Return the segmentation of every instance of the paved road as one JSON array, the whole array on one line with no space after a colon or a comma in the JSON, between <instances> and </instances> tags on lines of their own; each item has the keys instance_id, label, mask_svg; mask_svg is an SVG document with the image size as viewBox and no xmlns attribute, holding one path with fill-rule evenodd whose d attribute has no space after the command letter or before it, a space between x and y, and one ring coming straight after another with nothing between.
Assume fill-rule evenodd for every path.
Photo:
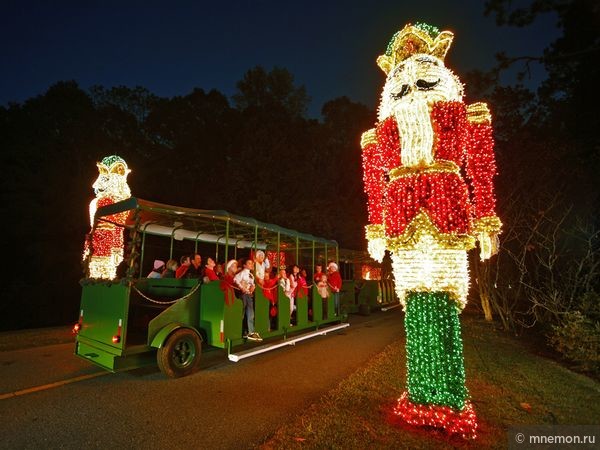
<instances>
[{"instance_id":1,"label":"paved road","mask_svg":"<svg viewBox=\"0 0 600 450\"><path fill-rule=\"evenodd\" d=\"M166 448L239 449L252 448L364 364L386 346L403 338L402 315L398 308L387 312L378 312L366 317L351 315L349 328L234 363L228 361L221 350L203 353L202 370L192 376L180 379L167 379L155 368L108 374L73 356L73 344L53 345L22 350L0 352L0 394L9 394L8 398L0 399L0 448L14 449L67 448L129 448L162 449ZM17 396L10 396L13 392L49 384L58 386ZM66 384L60 382L78 377L79 381Z\"/></svg>"}]
</instances>

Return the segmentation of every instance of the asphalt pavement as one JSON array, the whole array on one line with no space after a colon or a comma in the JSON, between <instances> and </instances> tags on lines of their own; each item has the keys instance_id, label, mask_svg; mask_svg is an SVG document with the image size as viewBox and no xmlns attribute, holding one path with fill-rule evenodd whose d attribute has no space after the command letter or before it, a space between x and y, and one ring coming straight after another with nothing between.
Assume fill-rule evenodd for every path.
<instances>
[{"instance_id":1,"label":"asphalt pavement","mask_svg":"<svg viewBox=\"0 0 600 450\"><path fill-rule=\"evenodd\" d=\"M150 449L179 448L236 449L253 448L365 364L390 344L403 345L402 312L396 309L386 312L375 312L368 316L350 315L350 327L234 363L229 361L225 353L217 350L204 352L200 371L192 376L178 379L167 379L154 367L113 374L108 373L73 355L73 343L45 345L25 349L0 351L0 416L2 423L0 431L0 447L13 449L66 448L139 448Z\"/></svg>"}]
</instances>

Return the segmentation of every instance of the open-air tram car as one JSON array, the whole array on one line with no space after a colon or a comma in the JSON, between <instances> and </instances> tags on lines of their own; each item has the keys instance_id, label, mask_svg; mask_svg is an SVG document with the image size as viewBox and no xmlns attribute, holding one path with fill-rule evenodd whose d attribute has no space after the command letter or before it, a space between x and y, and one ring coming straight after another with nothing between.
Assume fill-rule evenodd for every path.
<instances>
[{"instance_id":1,"label":"open-air tram car","mask_svg":"<svg viewBox=\"0 0 600 450\"><path fill-rule=\"evenodd\" d=\"M347 313L361 312L397 302L391 282L362 279L360 269L366 259L363 253L338 249L337 242L217 210L199 210L165 205L132 197L126 200L99 208L95 215L93 231L105 225L121 228L128 242L119 276L113 280L94 279L87 276L81 280L82 294L75 349L76 355L111 371L133 368L155 363L169 377L185 376L197 370L203 345L227 350L230 360L236 361L244 354L261 352L266 348L273 348L313 334L322 334L346 326ZM243 306L233 287L222 280L207 282L198 279L174 278L147 278L155 259L178 259L181 255L197 253L221 262L250 256L259 249L264 251L274 267L297 264L311 270L317 265L337 260L344 280L341 292L341 315L323 315L322 301L310 301L319 297L316 286L309 281L309 296L296 298L295 324L290 328L290 306L281 287L277 288L277 303L275 309L258 286L255 292L255 329L265 340L261 347L246 341L243 335ZM327 311L334 311L333 299L328 297ZM118 216L126 219L117 224L113 218Z\"/></svg>"}]
</instances>

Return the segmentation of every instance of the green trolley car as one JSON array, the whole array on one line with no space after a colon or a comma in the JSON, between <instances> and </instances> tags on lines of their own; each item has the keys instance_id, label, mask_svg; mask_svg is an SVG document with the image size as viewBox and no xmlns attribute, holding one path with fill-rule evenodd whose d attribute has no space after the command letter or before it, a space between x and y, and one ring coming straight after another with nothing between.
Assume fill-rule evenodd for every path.
<instances>
[{"instance_id":1,"label":"green trolley car","mask_svg":"<svg viewBox=\"0 0 600 450\"><path fill-rule=\"evenodd\" d=\"M186 376L197 370L203 346L225 349L232 361L318 334L322 334L347 326L346 313L382 306L381 281L353 280L355 254L340 252L336 241L321 238L218 210L201 210L165 205L132 197L126 200L99 208L95 215L93 231L105 224L122 229L128 243L118 277L113 280L83 278L79 321L76 325L76 355L111 371L138 367L157 363L162 372L170 377ZM244 312L241 299L236 298L235 288L221 280L206 282L198 279L174 278L147 278L143 275L150 271L156 258L173 259L185 254L210 255L216 262L250 256L258 250L263 250L276 268L288 262L312 268L318 263L324 265L329 261L340 261L340 271L345 277L341 298L342 312L339 316L323 314L323 309L334 311L333 297L329 297L324 308L316 286L309 281L309 294L296 299L293 329L290 324L290 306L281 287L276 287L278 300L275 309L259 287L255 292L255 329L266 341L260 346L247 342L243 335ZM111 220L117 217L127 217L121 224Z\"/></svg>"}]
</instances>

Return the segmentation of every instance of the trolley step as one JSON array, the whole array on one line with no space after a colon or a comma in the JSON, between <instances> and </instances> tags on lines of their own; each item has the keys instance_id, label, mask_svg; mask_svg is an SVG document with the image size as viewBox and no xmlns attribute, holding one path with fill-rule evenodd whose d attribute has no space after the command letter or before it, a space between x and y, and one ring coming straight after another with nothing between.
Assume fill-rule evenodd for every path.
<instances>
[{"instance_id":1,"label":"trolley step","mask_svg":"<svg viewBox=\"0 0 600 450\"><path fill-rule=\"evenodd\" d=\"M282 341L270 343L244 351L237 353L231 353L228 357L230 361L237 362L243 359L280 348L286 346L294 345L300 341L322 335L348 327L350 323L343 323L332 326L304 334L296 336L292 338L288 338Z\"/></svg>"}]
</instances>

